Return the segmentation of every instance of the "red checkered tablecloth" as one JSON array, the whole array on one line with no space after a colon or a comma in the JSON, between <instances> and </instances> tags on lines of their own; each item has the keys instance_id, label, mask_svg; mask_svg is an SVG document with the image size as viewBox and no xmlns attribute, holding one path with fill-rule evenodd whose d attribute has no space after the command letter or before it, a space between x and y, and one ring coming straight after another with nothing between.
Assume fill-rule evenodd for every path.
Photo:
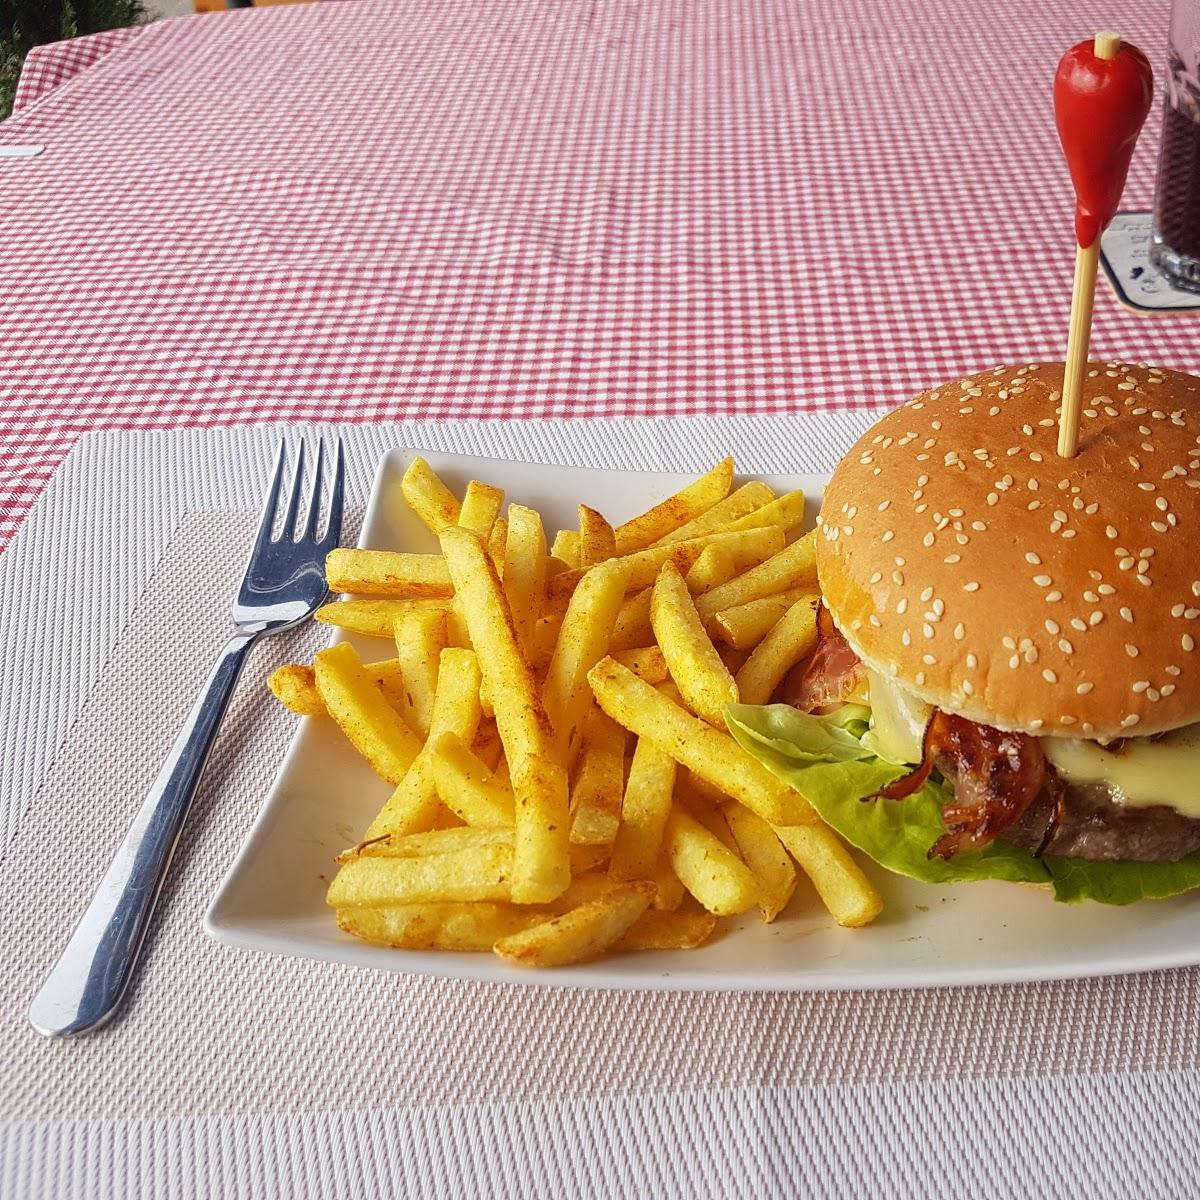
<instances>
[{"instance_id":1,"label":"red checkered tablecloth","mask_svg":"<svg viewBox=\"0 0 1200 1200\"><path fill-rule=\"evenodd\" d=\"M41 157L0 161L0 536L5 542L75 438L86 430L294 420L779 413L897 401L933 381L1002 361L1062 355L1072 267L1071 194L1054 133L1048 85L1060 51L1091 31L1095 16L1069 0L367 0L205 15L36 52L0 144L44 144ZM1194 318L1130 316L1105 291L1096 304L1095 352L1195 369L1200 357ZM1166 14L1162 0L1110 0L1102 16L1163 62ZM1155 163L1157 112L1134 161L1126 206L1149 205Z\"/></svg>"}]
</instances>

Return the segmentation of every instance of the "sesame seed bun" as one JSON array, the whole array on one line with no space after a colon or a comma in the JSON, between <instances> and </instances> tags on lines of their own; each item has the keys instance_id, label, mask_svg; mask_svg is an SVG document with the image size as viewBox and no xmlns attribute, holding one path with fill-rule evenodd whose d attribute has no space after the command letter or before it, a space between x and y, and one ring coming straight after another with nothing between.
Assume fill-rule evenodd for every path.
<instances>
[{"instance_id":1,"label":"sesame seed bun","mask_svg":"<svg viewBox=\"0 0 1200 1200\"><path fill-rule=\"evenodd\" d=\"M1086 377L1078 455L1067 461L1056 455L1057 415L1064 365L1058 363L996 369L930 390L883 417L843 458L826 490L818 526L817 568L825 601L836 624L868 667L887 673L920 699L980 723L1036 734L1104 739L1156 734L1200 719L1200 378L1159 368L1091 363Z\"/></svg>"}]
</instances>

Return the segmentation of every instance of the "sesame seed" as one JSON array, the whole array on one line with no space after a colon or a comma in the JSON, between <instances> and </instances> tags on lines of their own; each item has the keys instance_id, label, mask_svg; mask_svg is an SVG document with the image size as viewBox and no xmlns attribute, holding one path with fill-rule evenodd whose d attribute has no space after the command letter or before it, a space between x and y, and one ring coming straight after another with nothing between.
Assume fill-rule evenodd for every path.
<instances>
[{"instance_id":1,"label":"sesame seed","mask_svg":"<svg viewBox=\"0 0 1200 1200\"><path fill-rule=\"evenodd\" d=\"M1148 587L1152 585L1152 581L1150 577L1142 573L1137 573L1136 578L1137 582L1142 585Z\"/></svg>"},{"instance_id":2,"label":"sesame seed","mask_svg":"<svg viewBox=\"0 0 1200 1200\"><path fill-rule=\"evenodd\" d=\"M927 586L920 594L920 598L922 602L927 602L933 597L933 589L931 586Z\"/></svg>"},{"instance_id":3,"label":"sesame seed","mask_svg":"<svg viewBox=\"0 0 1200 1200\"><path fill-rule=\"evenodd\" d=\"M922 626L922 630L923 636L927 639L933 639L935 632L933 627L930 623L926 622Z\"/></svg>"},{"instance_id":4,"label":"sesame seed","mask_svg":"<svg viewBox=\"0 0 1200 1200\"><path fill-rule=\"evenodd\" d=\"M1192 652L1195 646L1195 642L1193 638L1190 634L1184 634L1181 639L1182 648L1187 652Z\"/></svg>"},{"instance_id":5,"label":"sesame seed","mask_svg":"<svg viewBox=\"0 0 1200 1200\"><path fill-rule=\"evenodd\" d=\"M1026 647L1024 653L1024 657L1026 662L1031 664L1037 661L1039 654L1038 649L1031 644Z\"/></svg>"},{"instance_id":6,"label":"sesame seed","mask_svg":"<svg viewBox=\"0 0 1200 1200\"><path fill-rule=\"evenodd\" d=\"M901 641L904 646L909 646L911 643L911 636L909 631L906 629L902 631L901 637Z\"/></svg>"},{"instance_id":7,"label":"sesame seed","mask_svg":"<svg viewBox=\"0 0 1200 1200\"><path fill-rule=\"evenodd\" d=\"M1046 682L1053 684L1057 682L1057 675L1051 668L1045 668L1042 673L1042 675Z\"/></svg>"},{"instance_id":8,"label":"sesame seed","mask_svg":"<svg viewBox=\"0 0 1200 1200\"><path fill-rule=\"evenodd\" d=\"M1081 619L1077 617L1073 617L1070 621L1072 627L1081 632L1086 631L1087 627L1086 623Z\"/></svg>"},{"instance_id":9,"label":"sesame seed","mask_svg":"<svg viewBox=\"0 0 1200 1200\"><path fill-rule=\"evenodd\" d=\"M966 657L966 664L968 668L972 669L976 668L978 664L978 660L976 655L970 652Z\"/></svg>"},{"instance_id":10,"label":"sesame seed","mask_svg":"<svg viewBox=\"0 0 1200 1200\"><path fill-rule=\"evenodd\" d=\"M1056 589L1046 593L1044 599L1048 602L1054 603L1060 601L1063 597L1062 592Z\"/></svg>"},{"instance_id":11,"label":"sesame seed","mask_svg":"<svg viewBox=\"0 0 1200 1200\"><path fill-rule=\"evenodd\" d=\"M961 560L961 555L957 553L952 553L944 558L944 563L951 565L959 563Z\"/></svg>"},{"instance_id":12,"label":"sesame seed","mask_svg":"<svg viewBox=\"0 0 1200 1200\"><path fill-rule=\"evenodd\" d=\"M1111 595L1115 594L1115 589L1112 585L1105 583L1101 583L1097 589L1101 595Z\"/></svg>"},{"instance_id":13,"label":"sesame seed","mask_svg":"<svg viewBox=\"0 0 1200 1200\"><path fill-rule=\"evenodd\" d=\"M927 665L932 665L936 664L936 657L931 654L927 653L922 656L922 661Z\"/></svg>"},{"instance_id":14,"label":"sesame seed","mask_svg":"<svg viewBox=\"0 0 1200 1200\"><path fill-rule=\"evenodd\" d=\"M1082 695L1088 695L1093 689L1095 685L1091 682L1084 682L1077 685L1076 690L1077 694Z\"/></svg>"},{"instance_id":15,"label":"sesame seed","mask_svg":"<svg viewBox=\"0 0 1200 1200\"><path fill-rule=\"evenodd\" d=\"M1140 694L1146 692L1150 686L1150 681L1140 680L1133 683L1131 689L1135 693Z\"/></svg>"},{"instance_id":16,"label":"sesame seed","mask_svg":"<svg viewBox=\"0 0 1200 1200\"><path fill-rule=\"evenodd\" d=\"M1060 627L1057 622L1051 619L1045 619L1044 625L1048 633L1055 635L1060 632Z\"/></svg>"},{"instance_id":17,"label":"sesame seed","mask_svg":"<svg viewBox=\"0 0 1200 1200\"><path fill-rule=\"evenodd\" d=\"M1182 603L1176 603L1171 610L1171 615L1177 618L1182 616L1186 610L1186 606Z\"/></svg>"},{"instance_id":18,"label":"sesame seed","mask_svg":"<svg viewBox=\"0 0 1200 1200\"><path fill-rule=\"evenodd\" d=\"M980 585L978 581L969 581L963 585L963 590L967 592L974 592L979 590Z\"/></svg>"},{"instance_id":19,"label":"sesame seed","mask_svg":"<svg viewBox=\"0 0 1200 1200\"><path fill-rule=\"evenodd\" d=\"M1099 596L1095 591L1087 590L1082 593L1084 600L1094 604L1099 602Z\"/></svg>"},{"instance_id":20,"label":"sesame seed","mask_svg":"<svg viewBox=\"0 0 1200 1200\"><path fill-rule=\"evenodd\" d=\"M1096 610L1089 614L1088 624L1093 627L1101 623L1104 618L1104 614L1100 610Z\"/></svg>"},{"instance_id":21,"label":"sesame seed","mask_svg":"<svg viewBox=\"0 0 1200 1200\"><path fill-rule=\"evenodd\" d=\"M907 611L908 605L908 597L901 597L896 606L896 613L902 615Z\"/></svg>"},{"instance_id":22,"label":"sesame seed","mask_svg":"<svg viewBox=\"0 0 1200 1200\"><path fill-rule=\"evenodd\" d=\"M1014 654L1009 658L1008 663L1010 669L1017 669L1019 666L1021 661L1019 655Z\"/></svg>"},{"instance_id":23,"label":"sesame seed","mask_svg":"<svg viewBox=\"0 0 1200 1200\"><path fill-rule=\"evenodd\" d=\"M1176 685L1172 684L1164 684L1160 690L1161 696L1168 697L1176 690Z\"/></svg>"},{"instance_id":24,"label":"sesame seed","mask_svg":"<svg viewBox=\"0 0 1200 1200\"><path fill-rule=\"evenodd\" d=\"M1133 568L1136 560L1131 556L1126 556L1119 561L1118 565L1121 570L1126 571Z\"/></svg>"},{"instance_id":25,"label":"sesame seed","mask_svg":"<svg viewBox=\"0 0 1200 1200\"><path fill-rule=\"evenodd\" d=\"M965 635L965 628L961 622L954 626L953 635L956 640L962 640Z\"/></svg>"},{"instance_id":26,"label":"sesame seed","mask_svg":"<svg viewBox=\"0 0 1200 1200\"><path fill-rule=\"evenodd\" d=\"M881 624L877 615L873 613L869 615L868 620L869 624L874 628L880 628Z\"/></svg>"},{"instance_id":27,"label":"sesame seed","mask_svg":"<svg viewBox=\"0 0 1200 1200\"><path fill-rule=\"evenodd\" d=\"M1032 580L1035 584L1041 587L1048 587L1052 582L1052 577L1045 574L1040 574L1032 577Z\"/></svg>"},{"instance_id":28,"label":"sesame seed","mask_svg":"<svg viewBox=\"0 0 1200 1200\"><path fill-rule=\"evenodd\" d=\"M1012 650L1016 649L1016 641L1010 636L1004 636L1001 640L1003 646L1007 649Z\"/></svg>"},{"instance_id":29,"label":"sesame seed","mask_svg":"<svg viewBox=\"0 0 1200 1200\"><path fill-rule=\"evenodd\" d=\"M1040 718L1036 718L1030 722L1030 728L1036 730L1041 729L1044 725L1044 720Z\"/></svg>"},{"instance_id":30,"label":"sesame seed","mask_svg":"<svg viewBox=\"0 0 1200 1200\"><path fill-rule=\"evenodd\" d=\"M925 685L925 673L922 671L918 671L915 677L915 681L919 687Z\"/></svg>"},{"instance_id":31,"label":"sesame seed","mask_svg":"<svg viewBox=\"0 0 1200 1200\"><path fill-rule=\"evenodd\" d=\"M1137 657L1139 652L1136 645L1129 643L1125 643L1125 651L1128 656L1132 658Z\"/></svg>"},{"instance_id":32,"label":"sesame seed","mask_svg":"<svg viewBox=\"0 0 1200 1200\"><path fill-rule=\"evenodd\" d=\"M1028 563L1032 565L1040 565L1041 561L1040 557L1035 552L1026 552L1025 558Z\"/></svg>"},{"instance_id":33,"label":"sesame seed","mask_svg":"<svg viewBox=\"0 0 1200 1200\"><path fill-rule=\"evenodd\" d=\"M926 547L932 547L935 541L935 537L934 533L930 532L924 535L923 544Z\"/></svg>"},{"instance_id":34,"label":"sesame seed","mask_svg":"<svg viewBox=\"0 0 1200 1200\"><path fill-rule=\"evenodd\" d=\"M1190 620L1194 620L1200 617L1200 608L1191 607L1185 610L1184 615L1185 619Z\"/></svg>"},{"instance_id":35,"label":"sesame seed","mask_svg":"<svg viewBox=\"0 0 1200 1200\"><path fill-rule=\"evenodd\" d=\"M882 512L886 511L890 507L891 501L890 499L881 502L877 507L877 511Z\"/></svg>"},{"instance_id":36,"label":"sesame seed","mask_svg":"<svg viewBox=\"0 0 1200 1200\"><path fill-rule=\"evenodd\" d=\"M888 530L881 535L881 542L890 542L894 537L894 531Z\"/></svg>"},{"instance_id":37,"label":"sesame seed","mask_svg":"<svg viewBox=\"0 0 1200 1200\"><path fill-rule=\"evenodd\" d=\"M1131 609L1126 606L1122 606L1119 610L1119 613L1122 619L1129 623L1133 623L1134 618Z\"/></svg>"},{"instance_id":38,"label":"sesame seed","mask_svg":"<svg viewBox=\"0 0 1200 1200\"><path fill-rule=\"evenodd\" d=\"M1118 536L1118 532L1111 524L1106 526L1106 534L1109 539L1116 539Z\"/></svg>"},{"instance_id":39,"label":"sesame seed","mask_svg":"<svg viewBox=\"0 0 1200 1200\"><path fill-rule=\"evenodd\" d=\"M1129 714L1123 719L1122 724L1123 727L1130 727L1137 724L1141 718L1136 714Z\"/></svg>"},{"instance_id":40,"label":"sesame seed","mask_svg":"<svg viewBox=\"0 0 1200 1200\"><path fill-rule=\"evenodd\" d=\"M1067 639L1064 638L1059 640L1058 644L1059 648L1064 654L1069 655L1073 654L1074 650L1073 644Z\"/></svg>"}]
</instances>

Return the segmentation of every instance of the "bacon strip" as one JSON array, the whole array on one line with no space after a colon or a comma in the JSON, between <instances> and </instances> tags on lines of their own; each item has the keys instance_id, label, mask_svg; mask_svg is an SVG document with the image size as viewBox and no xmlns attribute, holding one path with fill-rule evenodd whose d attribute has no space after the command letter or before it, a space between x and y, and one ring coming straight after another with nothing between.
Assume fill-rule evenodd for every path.
<instances>
[{"instance_id":1,"label":"bacon strip","mask_svg":"<svg viewBox=\"0 0 1200 1200\"><path fill-rule=\"evenodd\" d=\"M924 730L921 764L876 794L886 799L903 799L923 787L935 765L954 787L953 799L942 808L946 832L927 853L929 857L949 858L961 850L979 848L997 837L1023 814L1047 781L1046 759L1036 739L1023 734L1007 732L936 709Z\"/></svg>"},{"instance_id":2,"label":"bacon strip","mask_svg":"<svg viewBox=\"0 0 1200 1200\"><path fill-rule=\"evenodd\" d=\"M817 613L818 642L812 653L785 681L781 693L782 701L807 712L844 702L859 685L862 668L859 658L836 627L826 607L821 603Z\"/></svg>"}]
</instances>

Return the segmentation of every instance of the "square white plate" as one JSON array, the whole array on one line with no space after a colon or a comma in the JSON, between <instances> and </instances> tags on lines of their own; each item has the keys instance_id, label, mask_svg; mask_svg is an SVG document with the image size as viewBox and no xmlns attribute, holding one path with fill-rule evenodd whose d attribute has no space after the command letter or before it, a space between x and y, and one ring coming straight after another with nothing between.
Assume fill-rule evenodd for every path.
<instances>
[{"instance_id":1,"label":"square white plate","mask_svg":"<svg viewBox=\"0 0 1200 1200\"><path fill-rule=\"evenodd\" d=\"M326 718L305 718L301 724L256 824L205 915L207 933L237 947L402 972L479 980L565 986L657 989L789 990L912 987L1029 981L1165 968L1200 963L1200 894L1122 908L1057 905L1042 891L997 882L932 887L867 866L885 898L884 914L866 930L836 928L805 881L788 909L774 924L764 925L752 914L722 924L720 936L695 951L627 954L572 968L538 972L511 967L490 955L399 951L362 944L339 929L323 898L335 855L357 840L389 793ZM670 493L689 478L681 475L572 468L423 452L437 472L458 492L473 477L504 487L508 497L539 508L549 530L575 526L577 503L589 503L615 521L625 520ZM436 544L400 497L400 479L415 451L394 450L380 461L360 541L362 547L431 551ZM764 477L777 490L804 488L816 513L824 480L815 476ZM365 660L389 657L389 645L377 639L353 638Z\"/></svg>"}]
</instances>

